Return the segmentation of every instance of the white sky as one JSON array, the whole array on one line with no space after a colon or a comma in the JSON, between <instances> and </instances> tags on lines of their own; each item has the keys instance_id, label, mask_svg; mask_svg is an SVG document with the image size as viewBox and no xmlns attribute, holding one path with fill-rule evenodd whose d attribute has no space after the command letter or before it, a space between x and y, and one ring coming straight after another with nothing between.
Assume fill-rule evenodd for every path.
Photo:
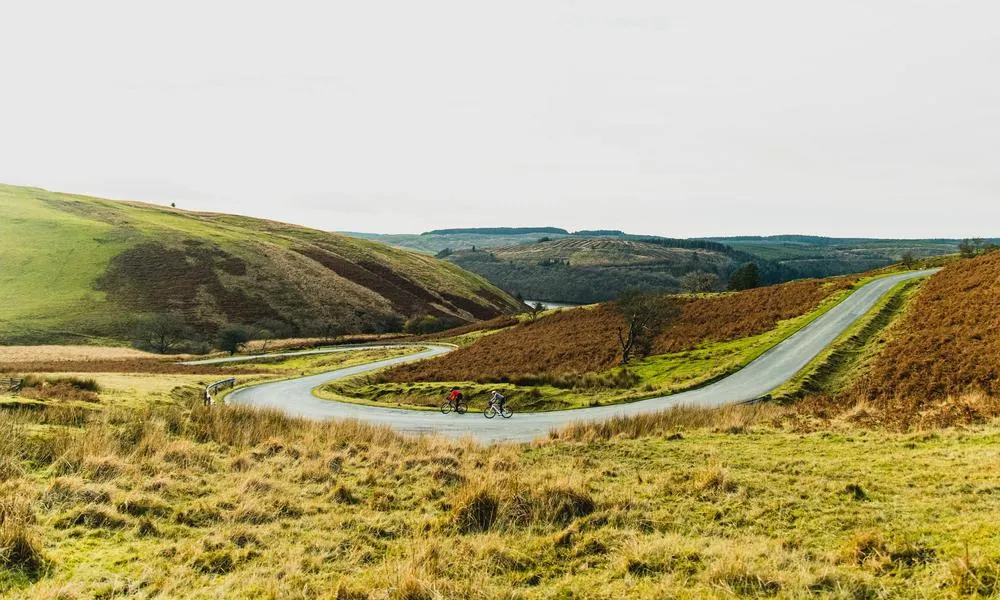
<instances>
[{"instance_id":1,"label":"white sky","mask_svg":"<svg viewBox=\"0 0 1000 600\"><path fill-rule=\"evenodd\" d=\"M185 2L5 0L0 8L0 182L267 217L328 229L401 232L460 226L552 225L570 228L607 228L674 236L794 233L882 237L1000 235L1000 5L994 0L826 0L517 1Z\"/></svg>"}]
</instances>

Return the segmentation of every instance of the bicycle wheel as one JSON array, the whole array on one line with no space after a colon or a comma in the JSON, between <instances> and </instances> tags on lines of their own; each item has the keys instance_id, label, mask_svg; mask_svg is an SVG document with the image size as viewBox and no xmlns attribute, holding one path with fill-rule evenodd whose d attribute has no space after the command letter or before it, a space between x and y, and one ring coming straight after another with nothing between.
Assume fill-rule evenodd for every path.
<instances>
[{"instance_id":1,"label":"bicycle wheel","mask_svg":"<svg viewBox=\"0 0 1000 600\"><path fill-rule=\"evenodd\" d=\"M459 414L465 414L467 411L467 405L465 405L460 402L459 402L456 407L456 412Z\"/></svg>"},{"instance_id":2,"label":"bicycle wheel","mask_svg":"<svg viewBox=\"0 0 1000 600\"><path fill-rule=\"evenodd\" d=\"M483 413L486 418L491 419L495 417L497 413L496 414L496 410L491 404Z\"/></svg>"},{"instance_id":3,"label":"bicycle wheel","mask_svg":"<svg viewBox=\"0 0 1000 600\"><path fill-rule=\"evenodd\" d=\"M513 415L513 413L509 408L505 407L501 410L500 414L503 418L508 419Z\"/></svg>"},{"instance_id":4,"label":"bicycle wheel","mask_svg":"<svg viewBox=\"0 0 1000 600\"><path fill-rule=\"evenodd\" d=\"M453 407L451 401L447 401L441 406L441 410L442 414L449 414L452 410Z\"/></svg>"}]
</instances>

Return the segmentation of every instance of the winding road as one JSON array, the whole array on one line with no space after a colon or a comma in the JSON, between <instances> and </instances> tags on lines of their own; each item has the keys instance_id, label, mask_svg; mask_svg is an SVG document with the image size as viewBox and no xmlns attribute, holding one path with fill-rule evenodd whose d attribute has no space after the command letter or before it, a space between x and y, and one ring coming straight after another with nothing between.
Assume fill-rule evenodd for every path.
<instances>
[{"instance_id":1,"label":"winding road","mask_svg":"<svg viewBox=\"0 0 1000 600\"><path fill-rule=\"evenodd\" d=\"M229 403L280 409L289 415L320 419L356 419L378 425L387 425L399 431L412 434L442 434L454 437L470 436L480 442L529 441L544 436L550 431L577 422L648 413L682 405L712 407L749 401L764 396L793 377L853 323L874 307L882 297L900 282L934 274L936 269L897 274L877 279L863 286L835 307L734 374L705 387L686 392L624 404L560 411L516 414L509 421L499 418L488 420L478 413L444 415L439 412L387 408L323 400L313 395L312 390L328 382L403 363L433 357L453 350L444 346L427 346L423 352L301 378L261 384L236 390L226 398Z\"/></svg>"}]
</instances>

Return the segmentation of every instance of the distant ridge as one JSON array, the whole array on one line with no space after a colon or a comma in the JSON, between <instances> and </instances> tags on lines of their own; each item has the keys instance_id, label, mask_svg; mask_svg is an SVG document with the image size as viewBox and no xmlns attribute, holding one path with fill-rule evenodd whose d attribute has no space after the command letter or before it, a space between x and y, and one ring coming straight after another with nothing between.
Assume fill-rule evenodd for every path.
<instances>
[{"instance_id":1,"label":"distant ridge","mask_svg":"<svg viewBox=\"0 0 1000 600\"><path fill-rule=\"evenodd\" d=\"M489 235L513 235L544 234L569 235L568 231L564 229L553 227L496 227L494 228L464 228L442 229L434 230L422 233L421 235L445 235L466 234Z\"/></svg>"}]
</instances>

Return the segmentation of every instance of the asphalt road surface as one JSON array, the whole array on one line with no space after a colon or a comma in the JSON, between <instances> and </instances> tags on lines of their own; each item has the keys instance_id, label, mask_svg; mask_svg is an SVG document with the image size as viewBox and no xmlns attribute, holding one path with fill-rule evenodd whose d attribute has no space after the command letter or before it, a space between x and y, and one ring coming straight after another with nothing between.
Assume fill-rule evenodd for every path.
<instances>
[{"instance_id":1,"label":"asphalt road surface","mask_svg":"<svg viewBox=\"0 0 1000 600\"><path fill-rule=\"evenodd\" d=\"M229 403L280 409L289 415L320 419L356 419L378 425L387 425L399 431L412 434L440 434L456 437L470 436L480 442L527 441L547 435L550 430L560 428L574 422L600 420L616 416L648 413L683 405L713 407L754 400L767 394L789 380L852 324L871 309L895 285L905 280L933 274L935 269L897 274L875 280L862 287L838 305L733 375L696 390L631 403L571 410L535 413L517 413L510 419L486 419L479 413L442 415L439 411L418 411L360 405L319 399L311 391L327 382L402 363L433 357L453 350L443 346L429 346L419 353L297 379L262 384L237 390L226 398Z\"/></svg>"}]
</instances>

